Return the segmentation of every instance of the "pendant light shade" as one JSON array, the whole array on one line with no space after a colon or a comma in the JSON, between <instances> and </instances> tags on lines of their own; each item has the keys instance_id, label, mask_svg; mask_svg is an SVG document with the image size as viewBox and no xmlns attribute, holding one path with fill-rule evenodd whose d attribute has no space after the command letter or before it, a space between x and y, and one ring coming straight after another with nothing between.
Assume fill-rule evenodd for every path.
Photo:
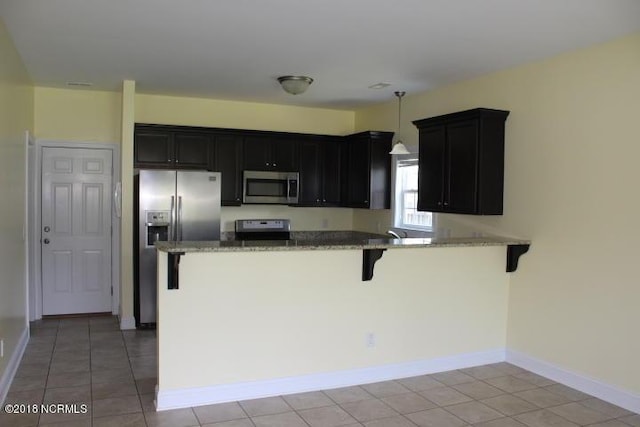
<instances>
[{"instance_id":1,"label":"pendant light shade","mask_svg":"<svg viewBox=\"0 0 640 427\"><path fill-rule=\"evenodd\" d=\"M309 77L305 76L282 76L277 79L278 81L286 92L295 95L300 94L306 91L307 89L313 81L313 79Z\"/></svg>"},{"instance_id":2,"label":"pendant light shade","mask_svg":"<svg viewBox=\"0 0 640 427\"><path fill-rule=\"evenodd\" d=\"M397 155L410 154L410 153L399 137L400 136L401 122L401 103L402 97L407 93L403 91L397 91L393 93L398 99L398 121L397 136L398 138L394 144L389 154L393 155Z\"/></svg>"}]
</instances>

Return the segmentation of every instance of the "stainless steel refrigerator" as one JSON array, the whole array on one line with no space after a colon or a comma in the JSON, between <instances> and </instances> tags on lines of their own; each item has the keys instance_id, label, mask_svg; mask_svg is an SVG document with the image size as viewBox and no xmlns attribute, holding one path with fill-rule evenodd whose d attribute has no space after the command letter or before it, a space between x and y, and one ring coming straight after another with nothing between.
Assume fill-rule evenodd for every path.
<instances>
[{"instance_id":1,"label":"stainless steel refrigerator","mask_svg":"<svg viewBox=\"0 0 640 427\"><path fill-rule=\"evenodd\" d=\"M186 241L219 240L220 235L221 176L220 172L155 170L140 170L136 179L138 222L138 250L136 266L136 284L134 294L136 323L137 327L152 327L156 324L157 298L157 255L154 245L155 241Z\"/></svg>"}]
</instances>

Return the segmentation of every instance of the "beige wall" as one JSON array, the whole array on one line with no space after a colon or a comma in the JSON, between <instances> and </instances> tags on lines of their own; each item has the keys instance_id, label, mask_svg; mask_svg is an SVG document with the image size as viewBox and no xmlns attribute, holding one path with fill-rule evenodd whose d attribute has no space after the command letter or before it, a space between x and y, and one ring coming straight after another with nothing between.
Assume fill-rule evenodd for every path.
<instances>
[{"instance_id":1,"label":"beige wall","mask_svg":"<svg viewBox=\"0 0 640 427\"><path fill-rule=\"evenodd\" d=\"M25 206L26 170L26 157L25 130L33 131L33 88L28 75L10 39L3 22L0 19L0 56L2 63L0 67L0 169L1 173L0 196L0 269L0 339L4 339L4 357L0 359L0 386L7 368L7 364L16 351L19 338L27 329L27 299L25 242L26 216ZM0 389L0 401L6 390Z\"/></svg>"},{"instance_id":2,"label":"beige wall","mask_svg":"<svg viewBox=\"0 0 640 427\"><path fill-rule=\"evenodd\" d=\"M415 147L418 133L411 120L477 107L505 109L512 111L506 123L506 144L505 207L503 216L490 218L458 217L440 214L440 220L452 224L461 221L533 240L532 250L522 258L517 272L512 275L509 310L508 347L571 371L636 393L640 393L640 342L638 338L640 289L637 269L640 201L637 185L640 181L640 142L637 123L640 112L640 33L632 36L421 94L408 95L403 102L404 140ZM374 124L392 127L396 104L388 103L356 112L356 130L366 129Z\"/></svg>"},{"instance_id":3,"label":"beige wall","mask_svg":"<svg viewBox=\"0 0 640 427\"><path fill-rule=\"evenodd\" d=\"M342 250L209 253L189 253L180 260L180 290L166 290L166 253L160 253L159 274L159 391L229 384L272 379L285 379L301 375L333 373L337 371L430 360L503 349L506 342L508 275L504 271L504 247L389 249L376 264L373 280L362 282L362 250ZM366 347L367 333L375 334L375 348Z\"/></svg>"},{"instance_id":4,"label":"beige wall","mask_svg":"<svg viewBox=\"0 0 640 427\"><path fill-rule=\"evenodd\" d=\"M117 92L112 92L78 89L66 89L43 87L35 87L35 134L38 139L89 142L120 143L121 137L121 94Z\"/></svg>"}]
</instances>

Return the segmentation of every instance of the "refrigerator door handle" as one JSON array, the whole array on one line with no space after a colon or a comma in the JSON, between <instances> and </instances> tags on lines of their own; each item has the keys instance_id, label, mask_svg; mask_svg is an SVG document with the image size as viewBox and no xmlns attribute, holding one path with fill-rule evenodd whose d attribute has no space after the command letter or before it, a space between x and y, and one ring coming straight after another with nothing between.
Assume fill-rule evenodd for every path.
<instances>
[{"instance_id":1,"label":"refrigerator door handle","mask_svg":"<svg viewBox=\"0 0 640 427\"><path fill-rule=\"evenodd\" d=\"M178 196L178 236L177 240L181 242L183 237L182 222L182 196Z\"/></svg>"},{"instance_id":2,"label":"refrigerator door handle","mask_svg":"<svg viewBox=\"0 0 640 427\"><path fill-rule=\"evenodd\" d=\"M171 196L170 215L170 224L169 237L168 235L169 240L175 241L176 239L176 224L175 203L175 196Z\"/></svg>"}]
</instances>

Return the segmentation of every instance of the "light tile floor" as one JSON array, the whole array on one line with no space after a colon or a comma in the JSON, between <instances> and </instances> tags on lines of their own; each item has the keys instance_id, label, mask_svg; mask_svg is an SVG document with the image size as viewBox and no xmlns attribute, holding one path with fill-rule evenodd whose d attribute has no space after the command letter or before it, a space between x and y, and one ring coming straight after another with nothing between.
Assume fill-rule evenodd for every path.
<instances>
[{"instance_id":1,"label":"light tile floor","mask_svg":"<svg viewBox=\"0 0 640 427\"><path fill-rule=\"evenodd\" d=\"M156 379L156 337L154 331L119 331L116 318L109 316L38 320L32 324L30 341L5 403L38 404L64 403L87 404L87 414L8 414L0 409L0 427L53 426L183 427L192 426L245 427L335 427L339 426L394 427L458 427L471 425L481 427L563 427L580 426L617 427L640 426L640 416L507 363L502 363L404 379L331 390L159 412L154 411L153 396Z\"/></svg>"}]
</instances>

